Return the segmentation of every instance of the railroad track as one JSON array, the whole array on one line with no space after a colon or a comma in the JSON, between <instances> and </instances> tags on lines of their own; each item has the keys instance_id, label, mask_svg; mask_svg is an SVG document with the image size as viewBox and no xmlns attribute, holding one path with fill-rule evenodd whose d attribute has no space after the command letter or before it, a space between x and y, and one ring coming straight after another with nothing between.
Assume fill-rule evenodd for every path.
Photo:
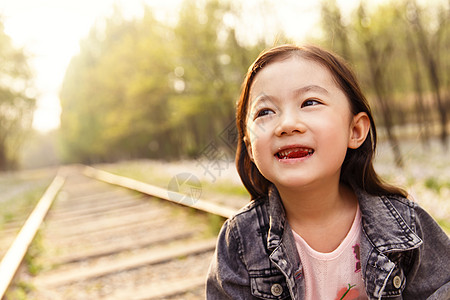
<instances>
[{"instance_id":1,"label":"railroad track","mask_svg":"<svg viewBox=\"0 0 450 300\"><path fill-rule=\"evenodd\" d=\"M210 219L212 215L225 218L231 215L235 210L200 200L192 202L194 209L170 202L165 190L87 167L69 168L53 182L46 201L53 204L40 220L34 220L34 227L40 228L34 243L40 247L42 251L32 261L33 266L40 270L33 277L21 267L15 281L32 288L27 295L28 299L203 299L206 274L215 245L216 236L211 231ZM14 260L5 256L0 266L0 282L5 280L2 271L5 259L10 261ZM25 252L30 243L22 242ZM17 240L23 239L20 232ZM3 294L0 285L0 299ZM13 250L13 255L21 251Z\"/></svg>"}]
</instances>

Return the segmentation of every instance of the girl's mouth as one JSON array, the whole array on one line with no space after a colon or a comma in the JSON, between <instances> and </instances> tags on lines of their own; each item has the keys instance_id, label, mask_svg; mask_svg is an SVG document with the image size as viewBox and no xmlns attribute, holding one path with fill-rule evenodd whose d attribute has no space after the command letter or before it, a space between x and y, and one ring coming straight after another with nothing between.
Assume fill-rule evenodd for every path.
<instances>
[{"instance_id":1,"label":"girl's mouth","mask_svg":"<svg viewBox=\"0 0 450 300\"><path fill-rule=\"evenodd\" d=\"M288 149L282 150L276 153L275 156L280 159L293 159L306 157L312 155L314 152L314 150L309 148L290 148Z\"/></svg>"}]
</instances>

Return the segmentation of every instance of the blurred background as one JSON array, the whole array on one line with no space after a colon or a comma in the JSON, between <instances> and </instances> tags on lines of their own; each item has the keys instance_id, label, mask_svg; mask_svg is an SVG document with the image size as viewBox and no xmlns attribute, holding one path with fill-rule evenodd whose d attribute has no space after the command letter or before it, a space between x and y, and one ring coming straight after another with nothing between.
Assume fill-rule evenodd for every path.
<instances>
[{"instance_id":1,"label":"blurred background","mask_svg":"<svg viewBox=\"0 0 450 300\"><path fill-rule=\"evenodd\" d=\"M104 168L166 186L173 175L183 171L195 174L212 186L218 187L218 179L232 180L238 192L244 194L234 171L233 153L235 142L235 106L246 71L251 63L263 49L282 43L318 44L336 52L348 60L355 71L374 111L380 138L376 168L386 179L403 186L419 198L425 198L429 209L448 226L450 186L449 134L450 88L450 2L446 0L359 1L329 0L318 1L272 0L255 0L87 1L18 0L0 4L0 170L6 171L42 168L74 163L99 164ZM205 168L212 160L224 162L221 167Z\"/></svg>"}]
</instances>

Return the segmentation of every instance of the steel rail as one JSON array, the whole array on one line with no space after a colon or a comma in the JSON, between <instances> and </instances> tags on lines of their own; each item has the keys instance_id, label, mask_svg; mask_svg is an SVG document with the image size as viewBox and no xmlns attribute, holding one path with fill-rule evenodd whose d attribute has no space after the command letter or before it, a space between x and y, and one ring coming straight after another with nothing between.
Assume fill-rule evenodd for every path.
<instances>
[{"instance_id":1,"label":"steel rail","mask_svg":"<svg viewBox=\"0 0 450 300\"><path fill-rule=\"evenodd\" d=\"M66 179L59 173L55 177L34 209L28 218L0 263L0 300L4 297L5 293L12 283L19 267L40 226L47 214L53 202L64 183ZM187 195L169 190L126 177L117 175L85 165L81 171L86 176L110 184L122 187L164 200L189 207L204 212L217 215L224 218L229 218L237 212L237 209L228 207L215 203L201 199L194 199ZM208 241L207 247L214 247L215 243ZM183 198L183 202L178 200Z\"/></svg>"},{"instance_id":2,"label":"steel rail","mask_svg":"<svg viewBox=\"0 0 450 300\"><path fill-rule=\"evenodd\" d=\"M52 203L65 181L65 178L60 175L56 175L54 179L47 189L42 197L26 221L10 247L4 256L0 263L0 299L2 299L13 279L28 249L36 234L48 211Z\"/></svg>"},{"instance_id":3,"label":"steel rail","mask_svg":"<svg viewBox=\"0 0 450 300\"><path fill-rule=\"evenodd\" d=\"M201 199L194 199L187 195L182 194L136 180L126 177L114 174L88 166L84 167L83 174L89 177L111 184L127 188L152 196L175 203L194 208L201 211L217 215L225 218L229 218L237 212L237 210L215 203ZM183 199L188 201L178 201L175 199Z\"/></svg>"}]
</instances>

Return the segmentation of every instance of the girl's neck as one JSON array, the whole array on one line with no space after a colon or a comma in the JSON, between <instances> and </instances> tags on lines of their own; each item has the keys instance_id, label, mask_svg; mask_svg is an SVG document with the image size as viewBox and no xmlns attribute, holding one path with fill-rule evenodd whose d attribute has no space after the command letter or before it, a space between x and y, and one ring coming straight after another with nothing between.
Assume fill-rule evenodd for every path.
<instances>
[{"instance_id":1,"label":"girl's neck","mask_svg":"<svg viewBox=\"0 0 450 300\"><path fill-rule=\"evenodd\" d=\"M278 189L286 211L287 219L292 229L302 236L305 240L312 248L322 252L329 252L335 249L345 237L353 222L357 206L357 198L351 189L344 185L336 184L335 187L297 191L299 190Z\"/></svg>"},{"instance_id":2,"label":"girl's neck","mask_svg":"<svg viewBox=\"0 0 450 300\"><path fill-rule=\"evenodd\" d=\"M300 217L305 220L320 221L330 215L332 215L343 206L347 207L350 201L355 203L356 199L351 189L345 185L337 184L335 185L328 185L327 187L313 188L294 189L278 188L281 198L286 210L287 214Z\"/></svg>"}]
</instances>

